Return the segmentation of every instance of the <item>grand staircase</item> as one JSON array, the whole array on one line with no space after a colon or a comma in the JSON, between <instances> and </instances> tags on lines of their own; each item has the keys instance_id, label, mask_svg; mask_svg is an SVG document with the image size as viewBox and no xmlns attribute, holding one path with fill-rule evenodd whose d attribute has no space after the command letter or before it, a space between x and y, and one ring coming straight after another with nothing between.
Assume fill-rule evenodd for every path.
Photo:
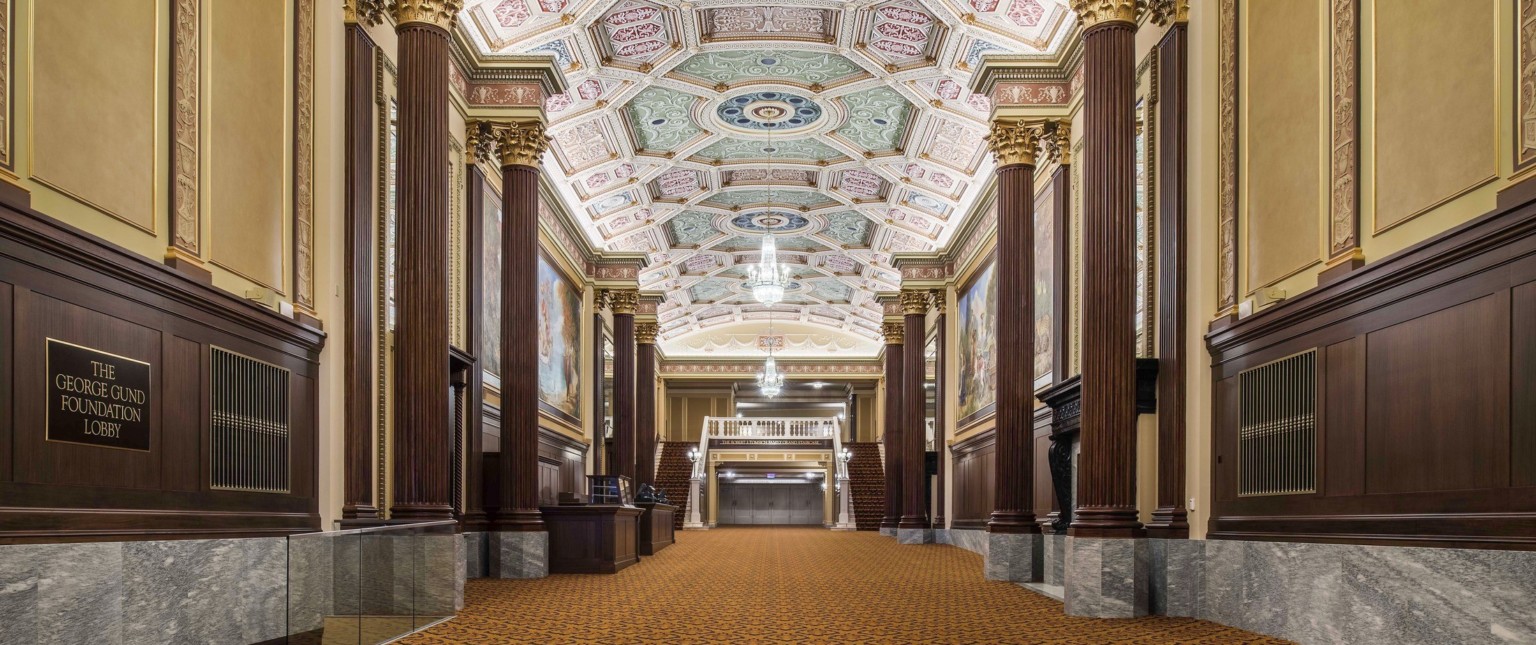
<instances>
[{"instance_id":1,"label":"grand staircase","mask_svg":"<svg viewBox=\"0 0 1536 645\"><path fill-rule=\"evenodd\" d=\"M675 516L675 530L681 530L688 512L689 488L693 466L687 457L688 449L698 447L698 442L670 442L664 442L655 481L658 488L665 491L670 503L678 507Z\"/></svg>"},{"instance_id":2,"label":"grand staircase","mask_svg":"<svg viewBox=\"0 0 1536 645\"><path fill-rule=\"evenodd\" d=\"M875 443L846 443L852 454L848 467L851 483L854 518L858 530L878 530L884 511L884 477L879 445Z\"/></svg>"}]
</instances>

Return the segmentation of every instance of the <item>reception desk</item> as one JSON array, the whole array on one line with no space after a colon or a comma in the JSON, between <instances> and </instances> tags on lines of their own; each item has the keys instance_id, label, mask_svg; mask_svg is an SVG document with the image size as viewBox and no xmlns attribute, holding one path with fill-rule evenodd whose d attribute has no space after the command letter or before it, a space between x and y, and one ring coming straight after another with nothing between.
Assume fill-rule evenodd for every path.
<instances>
[{"instance_id":1,"label":"reception desk","mask_svg":"<svg viewBox=\"0 0 1536 645\"><path fill-rule=\"evenodd\" d=\"M632 506L606 505L541 506L542 515L548 531L549 573L615 573L638 562L637 544L640 518L645 510Z\"/></svg>"},{"instance_id":2,"label":"reception desk","mask_svg":"<svg viewBox=\"0 0 1536 645\"><path fill-rule=\"evenodd\" d=\"M645 511L639 520L638 533L638 554L648 556L653 555L674 542L674 529L676 506L663 503L640 503L636 505Z\"/></svg>"}]
</instances>

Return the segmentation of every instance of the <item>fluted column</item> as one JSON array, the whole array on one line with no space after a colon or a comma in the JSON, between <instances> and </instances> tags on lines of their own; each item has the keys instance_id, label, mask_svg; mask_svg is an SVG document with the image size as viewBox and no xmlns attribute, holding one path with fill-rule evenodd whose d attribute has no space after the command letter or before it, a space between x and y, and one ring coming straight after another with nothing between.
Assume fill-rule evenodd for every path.
<instances>
[{"instance_id":1,"label":"fluted column","mask_svg":"<svg viewBox=\"0 0 1536 645\"><path fill-rule=\"evenodd\" d=\"M342 517L347 520L370 520L378 518L383 500L375 501L373 470L374 392L372 383L374 306L374 217L372 203L374 164L371 152L375 46L355 10L347 12L345 70L344 164L345 168L344 233L346 331L342 357L344 368L344 500ZM372 16L372 20L382 20L382 16Z\"/></svg>"},{"instance_id":2,"label":"fluted column","mask_svg":"<svg viewBox=\"0 0 1536 645\"><path fill-rule=\"evenodd\" d=\"M1135 0L1073 0L1085 30L1084 158L1083 233L1083 305L1081 450L1077 507L1070 530L1074 536L1129 537L1140 533L1135 494L1136 470L1134 328L1134 86Z\"/></svg>"},{"instance_id":3,"label":"fluted column","mask_svg":"<svg viewBox=\"0 0 1536 645\"><path fill-rule=\"evenodd\" d=\"M449 417L448 240L449 222L448 98L449 33L461 0L399 0L393 7L398 38L399 156L397 183L398 234L397 329L395 337L394 402L394 497L391 519L451 519L450 462L453 452Z\"/></svg>"},{"instance_id":4,"label":"fluted column","mask_svg":"<svg viewBox=\"0 0 1536 645\"><path fill-rule=\"evenodd\" d=\"M640 483L655 486L655 454L657 446L656 421L656 379L655 342L660 329L655 322L642 322L635 325L636 356L635 399L636 433L636 488Z\"/></svg>"},{"instance_id":5,"label":"fluted column","mask_svg":"<svg viewBox=\"0 0 1536 645\"><path fill-rule=\"evenodd\" d=\"M503 197L500 333L501 343L501 507L495 524L500 531L541 531L545 529L539 509L538 454L539 411L538 402L538 319L530 313L538 310L538 242L539 160L549 144L542 124L536 121L489 124L501 164Z\"/></svg>"},{"instance_id":6,"label":"fluted column","mask_svg":"<svg viewBox=\"0 0 1536 645\"><path fill-rule=\"evenodd\" d=\"M903 543L923 543L932 541L928 513L926 482L925 373L925 359L926 317L930 295L925 291L905 290L899 295L904 317L903 337L913 339L912 351L905 351L902 356L901 403L903 423L899 445L901 464L902 513L898 523L898 540Z\"/></svg>"},{"instance_id":7,"label":"fluted column","mask_svg":"<svg viewBox=\"0 0 1536 645\"><path fill-rule=\"evenodd\" d=\"M998 364L996 399L996 460L994 508L987 526L990 533L1039 534L1033 511L1033 425L1034 401L1033 389L1034 341L1034 175L1041 125L1019 121L995 121L988 141L998 161L998 250L995 268L998 282L997 338Z\"/></svg>"},{"instance_id":8,"label":"fluted column","mask_svg":"<svg viewBox=\"0 0 1536 645\"><path fill-rule=\"evenodd\" d=\"M901 441L904 410L902 406L903 382L903 323L886 322L882 329L886 345L884 358L886 399L883 442L884 446L885 510L880 526L882 534L895 535L901 514L901 484L902 458Z\"/></svg>"},{"instance_id":9,"label":"fluted column","mask_svg":"<svg viewBox=\"0 0 1536 645\"><path fill-rule=\"evenodd\" d=\"M613 315L614 337L614 396L613 406L615 453L607 474L622 475L635 481L636 447L636 326L634 314L638 306L639 294L633 290L609 290L608 299Z\"/></svg>"},{"instance_id":10,"label":"fluted column","mask_svg":"<svg viewBox=\"0 0 1536 645\"><path fill-rule=\"evenodd\" d=\"M1082 402L1077 508L1070 523L1064 596L1066 613L1079 616L1130 617L1148 613L1149 548L1142 536L1136 505L1136 441L1134 315L1134 56L1138 0L1071 0L1084 30L1084 156L1077 161L1083 165Z\"/></svg>"}]
</instances>

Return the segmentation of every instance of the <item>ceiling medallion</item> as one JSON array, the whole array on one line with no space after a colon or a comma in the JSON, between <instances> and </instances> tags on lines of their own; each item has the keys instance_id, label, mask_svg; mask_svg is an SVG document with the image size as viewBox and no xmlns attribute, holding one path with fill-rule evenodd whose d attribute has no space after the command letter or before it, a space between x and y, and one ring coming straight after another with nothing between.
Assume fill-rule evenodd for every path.
<instances>
[{"instance_id":1,"label":"ceiling medallion","mask_svg":"<svg viewBox=\"0 0 1536 645\"><path fill-rule=\"evenodd\" d=\"M771 211L751 214L738 214L730 220L731 226L741 231L753 233L763 233L770 230L780 233L789 233L799 231L809 226L810 222L807 218L799 214L779 211Z\"/></svg>"},{"instance_id":2,"label":"ceiling medallion","mask_svg":"<svg viewBox=\"0 0 1536 645\"><path fill-rule=\"evenodd\" d=\"M792 93L776 91L760 91L737 96L724 100L716 111L717 116L726 124L742 129L764 131L785 131L796 130L811 126L823 117L823 108L810 99Z\"/></svg>"}]
</instances>

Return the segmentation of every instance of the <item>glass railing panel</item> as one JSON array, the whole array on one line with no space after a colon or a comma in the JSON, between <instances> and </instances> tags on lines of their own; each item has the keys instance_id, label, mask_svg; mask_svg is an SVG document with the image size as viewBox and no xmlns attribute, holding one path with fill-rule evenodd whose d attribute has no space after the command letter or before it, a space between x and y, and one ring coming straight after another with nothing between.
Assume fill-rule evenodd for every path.
<instances>
[{"instance_id":1,"label":"glass railing panel","mask_svg":"<svg viewBox=\"0 0 1536 645\"><path fill-rule=\"evenodd\" d=\"M376 645L397 639L455 614L457 567L455 521L446 521L294 535L289 538L288 605L290 644Z\"/></svg>"},{"instance_id":2,"label":"glass railing panel","mask_svg":"<svg viewBox=\"0 0 1536 645\"><path fill-rule=\"evenodd\" d=\"M456 598L458 594L457 549L461 541L455 531L455 525L449 524L419 526L413 536L414 555L414 617L413 628L419 630L453 616L456 611Z\"/></svg>"}]
</instances>

